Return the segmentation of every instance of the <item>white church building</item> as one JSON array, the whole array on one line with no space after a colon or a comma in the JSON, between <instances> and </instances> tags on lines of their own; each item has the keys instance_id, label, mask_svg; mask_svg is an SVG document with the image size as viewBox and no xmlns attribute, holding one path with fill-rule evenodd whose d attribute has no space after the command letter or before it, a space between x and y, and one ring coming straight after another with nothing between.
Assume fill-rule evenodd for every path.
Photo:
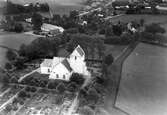
<instances>
[{"instance_id":1,"label":"white church building","mask_svg":"<svg viewBox=\"0 0 167 115\"><path fill-rule=\"evenodd\" d=\"M49 79L58 79L62 80L69 81L72 74L73 73L77 73L85 75L89 75L89 72L88 72L85 60L85 53L83 49L78 45L70 55L66 58L59 57L55 57L52 59L45 59L40 65L41 74L47 74L49 75Z\"/></svg>"}]
</instances>

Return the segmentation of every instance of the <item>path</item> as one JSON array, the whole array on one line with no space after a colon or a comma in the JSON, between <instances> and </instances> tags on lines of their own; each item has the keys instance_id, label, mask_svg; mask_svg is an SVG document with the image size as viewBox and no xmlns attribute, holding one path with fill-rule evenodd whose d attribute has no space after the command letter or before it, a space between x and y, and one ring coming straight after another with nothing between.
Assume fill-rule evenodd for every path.
<instances>
[{"instance_id":1,"label":"path","mask_svg":"<svg viewBox=\"0 0 167 115\"><path fill-rule=\"evenodd\" d=\"M105 108L108 111L118 111L125 115L129 115L129 114L122 110L116 107L115 105L117 98L118 93L121 79L122 67L123 63L125 60L131 53L135 48L137 46L138 42L137 42L130 44L122 53L119 57L116 58L116 59L110 67L108 67L108 78L109 76L108 84L111 84L108 87L108 93L106 97Z\"/></svg>"},{"instance_id":2,"label":"path","mask_svg":"<svg viewBox=\"0 0 167 115\"><path fill-rule=\"evenodd\" d=\"M78 98L80 91L78 91L75 98L72 103L68 111L67 115L72 115L73 111L74 113L78 107L79 102ZM91 81L91 77L92 78L89 74L88 76L87 74L86 79L80 89L81 90L82 88L83 90L85 86L86 87Z\"/></svg>"},{"instance_id":3,"label":"path","mask_svg":"<svg viewBox=\"0 0 167 115\"><path fill-rule=\"evenodd\" d=\"M38 69L34 70L31 72L21 77L20 78L18 81L19 83L24 79L30 75L34 73L39 71L40 69L41 68L36 68Z\"/></svg>"},{"instance_id":4,"label":"path","mask_svg":"<svg viewBox=\"0 0 167 115\"><path fill-rule=\"evenodd\" d=\"M124 16L126 14L119 14L121 15L109 16L105 18L104 19L104 20L108 20L114 18L121 17L119 16Z\"/></svg>"},{"instance_id":5,"label":"path","mask_svg":"<svg viewBox=\"0 0 167 115\"><path fill-rule=\"evenodd\" d=\"M8 92L12 89L10 88L9 88L5 90L0 96L1 97L2 97Z\"/></svg>"},{"instance_id":6,"label":"path","mask_svg":"<svg viewBox=\"0 0 167 115\"><path fill-rule=\"evenodd\" d=\"M72 115L73 111L74 113L76 109L77 109L78 105L78 99L79 91L76 95L76 96L71 105L67 113L67 115Z\"/></svg>"}]
</instances>

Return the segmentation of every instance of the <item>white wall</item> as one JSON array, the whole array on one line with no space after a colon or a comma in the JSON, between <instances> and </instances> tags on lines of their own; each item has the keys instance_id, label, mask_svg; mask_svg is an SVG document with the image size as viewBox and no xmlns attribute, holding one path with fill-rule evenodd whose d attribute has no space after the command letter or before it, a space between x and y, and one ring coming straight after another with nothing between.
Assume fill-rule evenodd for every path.
<instances>
[{"instance_id":1,"label":"white wall","mask_svg":"<svg viewBox=\"0 0 167 115\"><path fill-rule=\"evenodd\" d=\"M52 70L51 69L50 67L41 67L41 73L44 74L50 74L50 72L48 72Z\"/></svg>"},{"instance_id":2,"label":"white wall","mask_svg":"<svg viewBox=\"0 0 167 115\"><path fill-rule=\"evenodd\" d=\"M61 64L56 65L53 69L49 77L49 79L58 79L64 80L68 81L69 80L71 76L71 72L68 71L64 65L60 63ZM65 78L62 77L65 75ZM57 77L58 74L58 78Z\"/></svg>"}]
</instances>

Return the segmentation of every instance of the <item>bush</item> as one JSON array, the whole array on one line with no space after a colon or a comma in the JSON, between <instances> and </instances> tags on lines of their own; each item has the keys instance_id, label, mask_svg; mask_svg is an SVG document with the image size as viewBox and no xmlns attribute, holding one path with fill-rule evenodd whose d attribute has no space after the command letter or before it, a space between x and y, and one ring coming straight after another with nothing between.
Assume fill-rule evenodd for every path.
<instances>
[{"instance_id":1,"label":"bush","mask_svg":"<svg viewBox=\"0 0 167 115\"><path fill-rule=\"evenodd\" d=\"M10 61L14 61L15 60L17 56L15 52L11 50L8 50L6 54L6 58Z\"/></svg>"},{"instance_id":2,"label":"bush","mask_svg":"<svg viewBox=\"0 0 167 115\"><path fill-rule=\"evenodd\" d=\"M156 23L152 23L152 24L146 26L145 28L145 32L152 33L152 34L161 33L165 33L165 29L160 26L160 25Z\"/></svg>"},{"instance_id":3,"label":"bush","mask_svg":"<svg viewBox=\"0 0 167 115\"><path fill-rule=\"evenodd\" d=\"M70 81L75 83L79 85L82 85L83 84L85 79L84 80L83 76L77 73L73 73L70 78Z\"/></svg>"},{"instance_id":4,"label":"bush","mask_svg":"<svg viewBox=\"0 0 167 115\"><path fill-rule=\"evenodd\" d=\"M113 63L114 59L115 58L111 55L113 54L110 54L106 56L104 60L105 64L110 65Z\"/></svg>"},{"instance_id":5,"label":"bush","mask_svg":"<svg viewBox=\"0 0 167 115\"><path fill-rule=\"evenodd\" d=\"M64 83L63 85L62 83L58 85L57 88L56 88L59 93L63 93L65 90L65 88Z\"/></svg>"},{"instance_id":6,"label":"bush","mask_svg":"<svg viewBox=\"0 0 167 115\"><path fill-rule=\"evenodd\" d=\"M22 69L26 66L24 65L25 59L24 58L17 58L14 62L14 66L18 69Z\"/></svg>"},{"instance_id":7,"label":"bush","mask_svg":"<svg viewBox=\"0 0 167 115\"><path fill-rule=\"evenodd\" d=\"M133 37L134 36L128 33L125 33L120 36L111 36L107 37L104 41L105 44L116 44L123 45L127 45L133 41L133 40L137 40Z\"/></svg>"},{"instance_id":8,"label":"bush","mask_svg":"<svg viewBox=\"0 0 167 115\"><path fill-rule=\"evenodd\" d=\"M16 111L18 110L18 107L15 103L13 106L13 110Z\"/></svg>"},{"instance_id":9,"label":"bush","mask_svg":"<svg viewBox=\"0 0 167 115\"><path fill-rule=\"evenodd\" d=\"M18 97L23 98L25 98L27 95L25 91L21 91L18 95Z\"/></svg>"},{"instance_id":10,"label":"bush","mask_svg":"<svg viewBox=\"0 0 167 115\"><path fill-rule=\"evenodd\" d=\"M11 83L18 83L18 81L16 77L14 75L10 80Z\"/></svg>"},{"instance_id":11,"label":"bush","mask_svg":"<svg viewBox=\"0 0 167 115\"><path fill-rule=\"evenodd\" d=\"M5 108L6 111L9 112L11 111L13 107L12 106L11 104L8 104Z\"/></svg>"},{"instance_id":12,"label":"bush","mask_svg":"<svg viewBox=\"0 0 167 115\"><path fill-rule=\"evenodd\" d=\"M15 32L19 33L23 31L24 29L22 24L18 23L16 23L14 29Z\"/></svg>"},{"instance_id":13,"label":"bush","mask_svg":"<svg viewBox=\"0 0 167 115\"><path fill-rule=\"evenodd\" d=\"M5 69L9 70L12 69L12 65L10 63L6 63L5 65Z\"/></svg>"},{"instance_id":14,"label":"bush","mask_svg":"<svg viewBox=\"0 0 167 115\"><path fill-rule=\"evenodd\" d=\"M61 105L63 101L63 96L58 95L55 99L54 103L57 105Z\"/></svg>"},{"instance_id":15,"label":"bush","mask_svg":"<svg viewBox=\"0 0 167 115\"><path fill-rule=\"evenodd\" d=\"M54 82L49 82L48 87L50 89L56 89L56 88L57 84L56 86Z\"/></svg>"},{"instance_id":16,"label":"bush","mask_svg":"<svg viewBox=\"0 0 167 115\"><path fill-rule=\"evenodd\" d=\"M69 87L68 85L68 90L71 92L76 92L78 89L78 85L77 84L72 82L73 83L70 83Z\"/></svg>"},{"instance_id":17,"label":"bush","mask_svg":"<svg viewBox=\"0 0 167 115\"><path fill-rule=\"evenodd\" d=\"M145 32L143 32L141 33L142 39L151 41L155 41L156 39L155 35L154 35L151 33Z\"/></svg>"}]
</instances>

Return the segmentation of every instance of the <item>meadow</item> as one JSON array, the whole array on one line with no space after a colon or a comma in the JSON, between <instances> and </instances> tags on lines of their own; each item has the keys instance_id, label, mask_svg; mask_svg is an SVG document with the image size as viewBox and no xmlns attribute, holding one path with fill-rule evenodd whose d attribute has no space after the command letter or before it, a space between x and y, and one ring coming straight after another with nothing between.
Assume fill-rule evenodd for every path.
<instances>
[{"instance_id":1,"label":"meadow","mask_svg":"<svg viewBox=\"0 0 167 115\"><path fill-rule=\"evenodd\" d=\"M121 82L117 99L116 106L125 111L131 115L166 115L167 113L167 108L166 110L167 102L166 98L167 94L167 61L166 56L167 58L167 49L162 47L146 44L140 43L137 47L132 53L126 60L123 65L122 76Z\"/></svg>"}]
</instances>

